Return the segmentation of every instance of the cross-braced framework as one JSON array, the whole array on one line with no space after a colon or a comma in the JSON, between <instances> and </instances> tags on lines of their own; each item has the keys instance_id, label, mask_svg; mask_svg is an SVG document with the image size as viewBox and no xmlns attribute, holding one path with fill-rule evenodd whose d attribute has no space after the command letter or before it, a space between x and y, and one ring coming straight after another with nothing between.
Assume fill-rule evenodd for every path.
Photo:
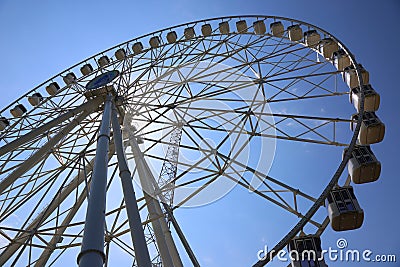
<instances>
[{"instance_id":1,"label":"cross-braced framework","mask_svg":"<svg viewBox=\"0 0 400 267\"><path fill-rule=\"evenodd\" d=\"M123 134L124 151L132 176L140 185L135 184L138 206L148 250L153 266L167 266L163 249L182 243L185 250L177 252L181 256L188 254L193 265L197 266L195 255L184 235L186 225L179 225L179 220L171 212L183 206L199 206L220 198L235 186L252 191L252 197L259 199L273 212L279 210L285 216L287 229L275 248L283 248L302 228L322 234L329 221L321 205L327 194L338 181L355 143L361 123L361 115L357 121L350 120L355 108L348 104L349 88L342 80L343 69L335 67L332 58L326 58L318 45L307 43L303 37L294 42L286 27L297 25L304 31L313 30L323 38L330 38L355 67L356 79L362 83L359 67L345 46L327 32L312 25L290 19L264 16L246 16L242 17L227 17L193 22L161 30L123 43L82 61L31 90L1 111L2 116L7 117L9 124L0 134L0 266L61 266L77 256L81 245L95 158L96 142L104 107L104 97L87 95L85 85L95 77L112 70L118 70L120 75L108 85L119 114L119 122L127 130L123 122L126 115L136 126L133 135ZM115 143L111 137L108 154L107 201L105 213L106 223L104 249L106 266L113 266L118 263L137 265L125 203L118 174ZM319 148L324 154L341 155L344 147L349 147L347 154L332 164L339 169L332 175L333 169L321 174L320 180L301 181L310 171L310 163L292 164L298 171L299 179L294 180L287 177L274 177L268 172L272 161L275 142L288 150ZM174 223L170 230L178 235L162 241L158 232L172 215ZM29 109L20 117L10 117L8 111L17 104L22 104ZM262 26L278 21L283 22L284 30L278 33L263 30ZM38 105L31 107L26 98L34 93L40 93L44 96ZM52 81L65 86L49 95L45 89ZM358 122L353 133L348 126L351 122ZM213 195L220 184L223 188L220 195ZM74 73L76 77L69 81L67 73ZM313 183L312 190L304 184ZM168 203L160 209L162 201ZM83 70L90 64L90 71Z\"/></svg>"},{"instance_id":2,"label":"cross-braced framework","mask_svg":"<svg viewBox=\"0 0 400 267\"><path fill-rule=\"evenodd\" d=\"M179 155L179 147L181 140L182 134L182 130L183 124L176 124L175 128L171 134L170 140L170 144L168 146L166 153L165 159L159 176L158 183L159 187L167 189L162 193L168 205L173 208L173 197L174 190L172 190L175 185L171 182L175 179L177 172L177 167ZM169 190L168 188L173 188Z\"/></svg>"}]
</instances>

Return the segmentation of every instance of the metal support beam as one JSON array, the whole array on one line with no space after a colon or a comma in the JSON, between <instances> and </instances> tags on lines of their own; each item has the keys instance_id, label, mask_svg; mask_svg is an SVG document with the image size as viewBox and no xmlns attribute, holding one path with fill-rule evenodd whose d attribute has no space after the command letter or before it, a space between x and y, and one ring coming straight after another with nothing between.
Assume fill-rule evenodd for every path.
<instances>
[{"instance_id":1,"label":"metal support beam","mask_svg":"<svg viewBox=\"0 0 400 267\"><path fill-rule=\"evenodd\" d=\"M99 98L92 99L79 106L74 109L67 112L63 114L49 122L37 128L7 144L0 148L0 156L1 156L15 149L36 137L39 135L44 133L54 127L76 115L80 114L84 109L90 113L96 109L103 100L102 98L98 97Z\"/></svg>"},{"instance_id":2,"label":"metal support beam","mask_svg":"<svg viewBox=\"0 0 400 267\"><path fill-rule=\"evenodd\" d=\"M117 109L113 103L112 110L112 118L113 136L117 154L118 164L124 197L132 241L138 266L143 267L151 267L151 261L148 250L143 228L142 227L139 211L137 204L135 192L132 182L131 173L128 166L124 151L125 150L123 146L121 130L117 116Z\"/></svg>"},{"instance_id":3,"label":"metal support beam","mask_svg":"<svg viewBox=\"0 0 400 267\"><path fill-rule=\"evenodd\" d=\"M182 267L183 265L169 229L163 214L160 204L157 199L153 198L154 188L152 185L152 181L156 181L137 143L136 138L133 133L130 133L129 140L141 184L150 218L153 228L163 264L166 267Z\"/></svg>"},{"instance_id":4,"label":"metal support beam","mask_svg":"<svg viewBox=\"0 0 400 267\"><path fill-rule=\"evenodd\" d=\"M3 266L8 260L23 244L30 236L28 232L39 227L41 222L45 221L54 211L58 207L59 203L62 203L80 184L84 181L85 177L84 173L90 173L93 169L94 161L94 157L84 168L83 172L77 174L66 187L64 187L58 196L56 196L57 199L52 201L49 205L44 208L42 212L37 215L30 224L26 227L25 231L15 237L13 242L0 254L0 266ZM109 152L108 159L109 161L115 151L115 146L112 144Z\"/></svg>"},{"instance_id":5,"label":"metal support beam","mask_svg":"<svg viewBox=\"0 0 400 267\"><path fill-rule=\"evenodd\" d=\"M65 231L86 198L87 194L87 190L83 190L78 199L73 206L57 229L54 235L48 243L47 247L45 248L40 256L36 262L34 266L36 267L40 267L45 266L48 260L54 251L56 247L57 243L59 243L62 236Z\"/></svg>"},{"instance_id":6,"label":"metal support beam","mask_svg":"<svg viewBox=\"0 0 400 267\"><path fill-rule=\"evenodd\" d=\"M81 250L77 258L77 261L80 267L102 267L105 261L104 247L105 231L105 218L106 196L107 175L108 163L108 154L110 138L111 106L112 104L111 95L108 95L105 102L104 107L103 116L97 141L96 155L93 172L85 223L82 245Z\"/></svg>"},{"instance_id":7,"label":"metal support beam","mask_svg":"<svg viewBox=\"0 0 400 267\"><path fill-rule=\"evenodd\" d=\"M200 267L200 265L197 259L181 229L173 214L172 210L168 204L164 202L163 203L164 209L165 209L177 233L177 234L181 240L184 247L194 267Z\"/></svg>"},{"instance_id":8,"label":"metal support beam","mask_svg":"<svg viewBox=\"0 0 400 267\"><path fill-rule=\"evenodd\" d=\"M77 126L91 113L92 113L92 109L88 108L62 129L58 133L26 160L10 174L0 182L0 194L19 178L23 175L40 161L56 145L71 131Z\"/></svg>"}]
</instances>

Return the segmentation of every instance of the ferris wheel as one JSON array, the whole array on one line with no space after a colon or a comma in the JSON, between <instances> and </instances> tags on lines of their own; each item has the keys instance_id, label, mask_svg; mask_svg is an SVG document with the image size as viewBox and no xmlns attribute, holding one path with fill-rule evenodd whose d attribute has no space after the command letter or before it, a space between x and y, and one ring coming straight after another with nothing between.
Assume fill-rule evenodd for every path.
<instances>
[{"instance_id":1,"label":"ferris wheel","mask_svg":"<svg viewBox=\"0 0 400 267\"><path fill-rule=\"evenodd\" d=\"M167 28L130 40L90 57L43 82L0 111L0 266L63 266L64 262L77 263L81 266L114 266L119 263L125 266L183 266L182 257L186 257L193 266L203 265L185 234L186 225L180 224L177 212L186 212L182 207L198 207L214 202L234 190L248 190L254 199L283 213L288 226L269 253L248 265L264 266L282 249L292 250L311 249L321 252L321 235L329 225L337 232L360 228L365 214L354 193L359 185L378 180L381 166L370 145L383 141L385 127L376 114L380 103L379 95L369 83L369 74L342 43L331 34L316 26L293 19L271 16L231 16L191 22ZM299 176L313 173L306 156L285 161L292 154L301 154L313 149L319 150L319 165L337 155L334 169L318 170L318 179L295 180L273 175L275 166L295 168ZM281 147L286 155L279 156Z\"/></svg>"}]
</instances>

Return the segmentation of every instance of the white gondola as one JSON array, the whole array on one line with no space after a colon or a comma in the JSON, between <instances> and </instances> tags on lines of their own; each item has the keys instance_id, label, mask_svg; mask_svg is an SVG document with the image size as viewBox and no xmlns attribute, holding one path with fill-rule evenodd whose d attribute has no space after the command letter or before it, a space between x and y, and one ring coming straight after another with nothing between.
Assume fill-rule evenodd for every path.
<instances>
[{"instance_id":1,"label":"white gondola","mask_svg":"<svg viewBox=\"0 0 400 267\"><path fill-rule=\"evenodd\" d=\"M346 53L344 50L340 49L340 50L334 52L332 58L333 58L333 62L337 70L342 71L347 67L349 67L351 64L350 58Z\"/></svg>"},{"instance_id":2,"label":"white gondola","mask_svg":"<svg viewBox=\"0 0 400 267\"><path fill-rule=\"evenodd\" d=\"M10 112L15 118L19 118L20 117L25 113L27 112L27 109L23 106L25 105L19 104L18 103L15 107L10 110Z\"/></svg>"},{"instance_id":3,"label":"white gondola","mask_svg":"<svg viewBox=\"0 0 400 267\"><path fill-rule=\"evenodd\" d=\"M155 48L159 47L160 45L160 40L158 36L154 36L152 37L151 37L149 41L150 47Z\"/></svg>"},{"instance_id":4,"label":"white gondola","mask_svg":"<svg viewBox=\"0 0 400 267\"><path fill-rule=\"evenodd\" d=\"M0 117L0 131L2 131L10 124L8 119L4 117Z\"/></svg>"},{"instance_id":5,"label":"white gondola","mask_svg":"<svg viewBox=\"0 0 400 267\"><path fill-rule=\"evenodd\" d=\"M358 140L359 144L363 145L367 145L380 142L383 140L385 133L385 126L380 120L374 112L364 112L362 122L359 133ZM352 117L352 121L350 125L353 132L357 123L358 118L358 114L354 114Z\"/></svg>"},{"instance_id":6,"label":"white gondola","mask_svg":"<svg viewBox=\"0 0 400 267\"><path fill-rule=\"evenodd\" d=\"M247 33L248 28L247 26L247 22L244 20L239 20L241 21L237 21L236 24L236 28L238 33Z\"/></svg>"},{"instance_id":7,"label":"white gondola","mask_svg":"<svg viewBox=\"0 0 400 267\"><path fill-rule=\"evenodd\" d=\"M187 27L189 28L185 28L184 31L184 35L187 41L188 40L194 38L195 34L195 31L193 27Z\"/></svg>"},{"instance_id":8,"label":"white gondola","mask_svg":"<svg viewBox=\"0 0 400 267\"><path fill-rule=\"evenodd\" d=\"M177 40L177 33L174 31L170 31L169 33L168 31L166 38L169 44L175 43Z\"/></svg>"},{"instance_id":9,"label":"white gondola","mask_svg":"<svg viewBox=\"0 0 400 267\"><path fill-rule=\"evenodd\" d=\"M132 49L135 55L140 54L143 50L143 44L140 42L136 42L138 43L133 44Z\"/></svg>"},{"instance_id":10,"label":"white gondola","mask_svg":"<svg viewBox=\"0 0 400 267\"><path fill-rule=\"evenodd\" d=\"M230 27L228 22L227 21L219 23L219 30L221 34L229 34L230 30Z\"/></svg>"},{"instance_id":11,"label":"white gondola","mask_svg":"<svg viewBox=\"0 0 400 267\"><path fill-rule=\"evenodd\" d=\"M28 97L28 101L32 106L36 106L40 104L40 103L43 99L42 95L39 93L34 93L33 95Z\"/></svg>"},{"instance_id":12,"label":"white gondola","mask_svg":"<svg viewBox=\"0 0 400 267\"><path fill-rule=\"evenodd\" d=\"M350 89L352 89L359 86L359 83L356 71L354 67L352 65L345 68L343 74L343 80L346 82ZM369 84L369 72L365 70L361 64L359 64L359 66L361 73L363 81L363 85Z\"/></svg>"},{"instance_id":13,"label":"white gondola","mask_svg":"<svg viewBox=\"0 0 400 267\"><path fill-rule=\"evenodd\" d=\"M370 111L374 112L378 110L380 105L380 95L374 90L370 84L366 84L368 85L364 85L364 111ZM361 92L360 87L356 87L356 88L351 89L349 97L351 102L359 113L360 108Z\"/></svg>"},{"instance_id":14,"label":"white gondola","mask_svg":"<svg viewBox=\"0 0 400 267\"><path fill-rule=\"evenodd\" d=\"M319 236L313 235L304 235L302 236L296 237L289 242L288 249L289 253L292 257L292 261L291 266L294 267L313 266L326 267L328 266L321 255L322 253L321 240Z\"/></svg>"},{"instance_id":15,"label":"white gondola","mask_svg":"<svg viewBox=\"0 0 400 267\"><path fill-rule=\"evenodd\" d=\"M299 26L301 25L292 25L287 28L289 39L292 41L298 41L302 40L303 36L303 32L301 27Z\"/></svg>"},{"instance_id":16,"label":"white gondola","mask_svg":"<svg viewBox=\"0 0 400 267\"><path fill-rule=\"evenodd\" d=\"M88 63L86 64L80 68L81 73L86 76L87 75L88 75L93 72L93 66L92 68L91 64Z\"/></svg>"},{"instance_id":17,"label":"white gondola","mask_svg":"<svg viewBox=\"0 0 400 267\"><path fill-rule=\"evenodd\" d=\"M202 24L201 31L203 36L210 36L212 33L212 28L210 24L204 24L203 26Z\"/></svg>"},{"instance_id":18,"label":"white gondola","mask_svg":"<svg viewBox=\"0 0 400 267\"><path fill-rule=\"evenodd\" d=\"M54 96L59 91L60 87L57 82L54 82L50 83L47 87L46 85L46 90L49 95Z\"/></svg>"},{"instance_id":19,"label":"white gondola","mask_svg":"<svg viewBox=\"0 0 400 267\"><path fill-rule=\"evenodd\" d=\"M65 77L64 75L63 80L67 86L68 85L69 85L75 82L76 81L76 77L74 73L72 72L68 73Z\"/></svg>"},{"instance_id":20,"label":"white gondola","mask_svg":"<svg viewBox=\"0 0 400 267\"><path fill-rule=\"evenodd\" d=\"M126 53L124 49L122 48L118 49L115 53L115 57L118 59L116 60L121 60L125 59L126 55Z\"/></svg>"},{"instance_id":21,"label":"white gondola","mask_svg":"<svg viewBox=\"0 0 400 267\"><path fill-rule=\"evenodd\" d=\"M352 153L348 163L348 171L353 183L358 184L373 182L379 179L381 168L381 163L377 159L371 149L370 146L356 145ZM345 149L343 155L348 151Z\"/></svg>"},{"instance_id":22,"label":"white gondola","mask_svg":"<svg viewBox=\"0 0 400 267\"><path fill-rule=\"evenodd\" d=\"M326 200L326 204L331 225L333 230L338 231L343 231L357 229L361 227L363 222L364 217L364 213L359 204L354 194L353 187L348 186L334 188L329 194Z\"/></svg>"},{"instance_id":23,"label":"white gondola","mask_svg":"<svg viewBox=\"0 0 400 267\"><path fill-rule=\"evenodd\" d=\"M333 55L334 52L338 51L339 47L337 42L336 42L331 38L325 38L321 40L318 46L319 48L320 53L327 59L332 59Z\"/></svg>"},{"instance_id":24,"label":"white gondola","mask_svg":"<svg viewBox=\"0 0 400 267\"><path fill-rule=\"evenodd\" d=\"M105 55L101 57L100 57L98 61L99 66L102 67L103 67L109 64L110 62L109 58Z\"/></svg>"},{"instance_id":25,"label":"white gondola","mask_svg":"<svg viewBox=\"0 0 400 267\"><path fill-rule=\"evenodd\" d=\"M315 30L310 30L305 32L304 33L304 41L307 46L312 47L317 46L321 39L320 34Z\"/></svg>"},{"instance_id":26,"label":"white gondola","mask_svg":"<svg viewBox=\"0 0 400 267\"><path fill-rule=\"evenodd\" d=\"M270 26L271 34L276 37L282 37L284 33L284 27L282 23L283 22L278 21L270 24Z\"/></svg>"},{"instance_id":27,"label":"white gondola","mask_svg":"<svg viewBox=\"0 0 400 267\"><path fill-rule=\"evenodd\" d=\"M253 23L254 32L259 35L262 35L266 33L266 26L264 21L262 20L258 20Z\"/></svg>"}]
</instances>

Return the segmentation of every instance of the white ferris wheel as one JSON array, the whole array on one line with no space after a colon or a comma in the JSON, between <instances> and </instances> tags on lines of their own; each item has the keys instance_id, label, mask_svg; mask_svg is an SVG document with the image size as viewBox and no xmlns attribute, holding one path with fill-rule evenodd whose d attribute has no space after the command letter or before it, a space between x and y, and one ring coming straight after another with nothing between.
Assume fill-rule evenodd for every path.
<instances>
[{"instance_id":1,"label":"white ferris wheel","mask_svg":"<svg viewBox=\"0 0 400 267\"><path fill-rule=\"evenodd\" d=\"M248 190L254 199L273 209L280 209L291 226L283 232L271 251L312 249L318 253L321 249L320 237L329 224L336 231L352 230L362 226L364 212L354 193L359 185L378 180L381 166L370 145L380 142L384 138L385 127L375 113L379 107L379 95L369 83L369 74L342 43L331 34L316 26L293 19L271 16L231 16L191 22L164 29L124 42L90 57L43 82L0 111L0 266L61 266L72 259L82 266L115 266L123 261L123 266L183 266L182 257L186 257L193 266L203 266L185 233L186 225L180 223L176 213L185 211L184 207L199 207L219 199L233 190ZM339 155L335 169L319 173L319 179L300 181L270 175L275 165L295 168L300 177L315 171L302 158L285 162L285 156L273 157L283 147L286 154L303 147L320 151L319 165L334 155ZM269 253L259 260L248 265L265 266L277 253ZM321 260L306 266L325 266ZM297 267L304 263L292 262ZM305 184L312 184L313 191Z\"/></svg>"}]
</instances>

